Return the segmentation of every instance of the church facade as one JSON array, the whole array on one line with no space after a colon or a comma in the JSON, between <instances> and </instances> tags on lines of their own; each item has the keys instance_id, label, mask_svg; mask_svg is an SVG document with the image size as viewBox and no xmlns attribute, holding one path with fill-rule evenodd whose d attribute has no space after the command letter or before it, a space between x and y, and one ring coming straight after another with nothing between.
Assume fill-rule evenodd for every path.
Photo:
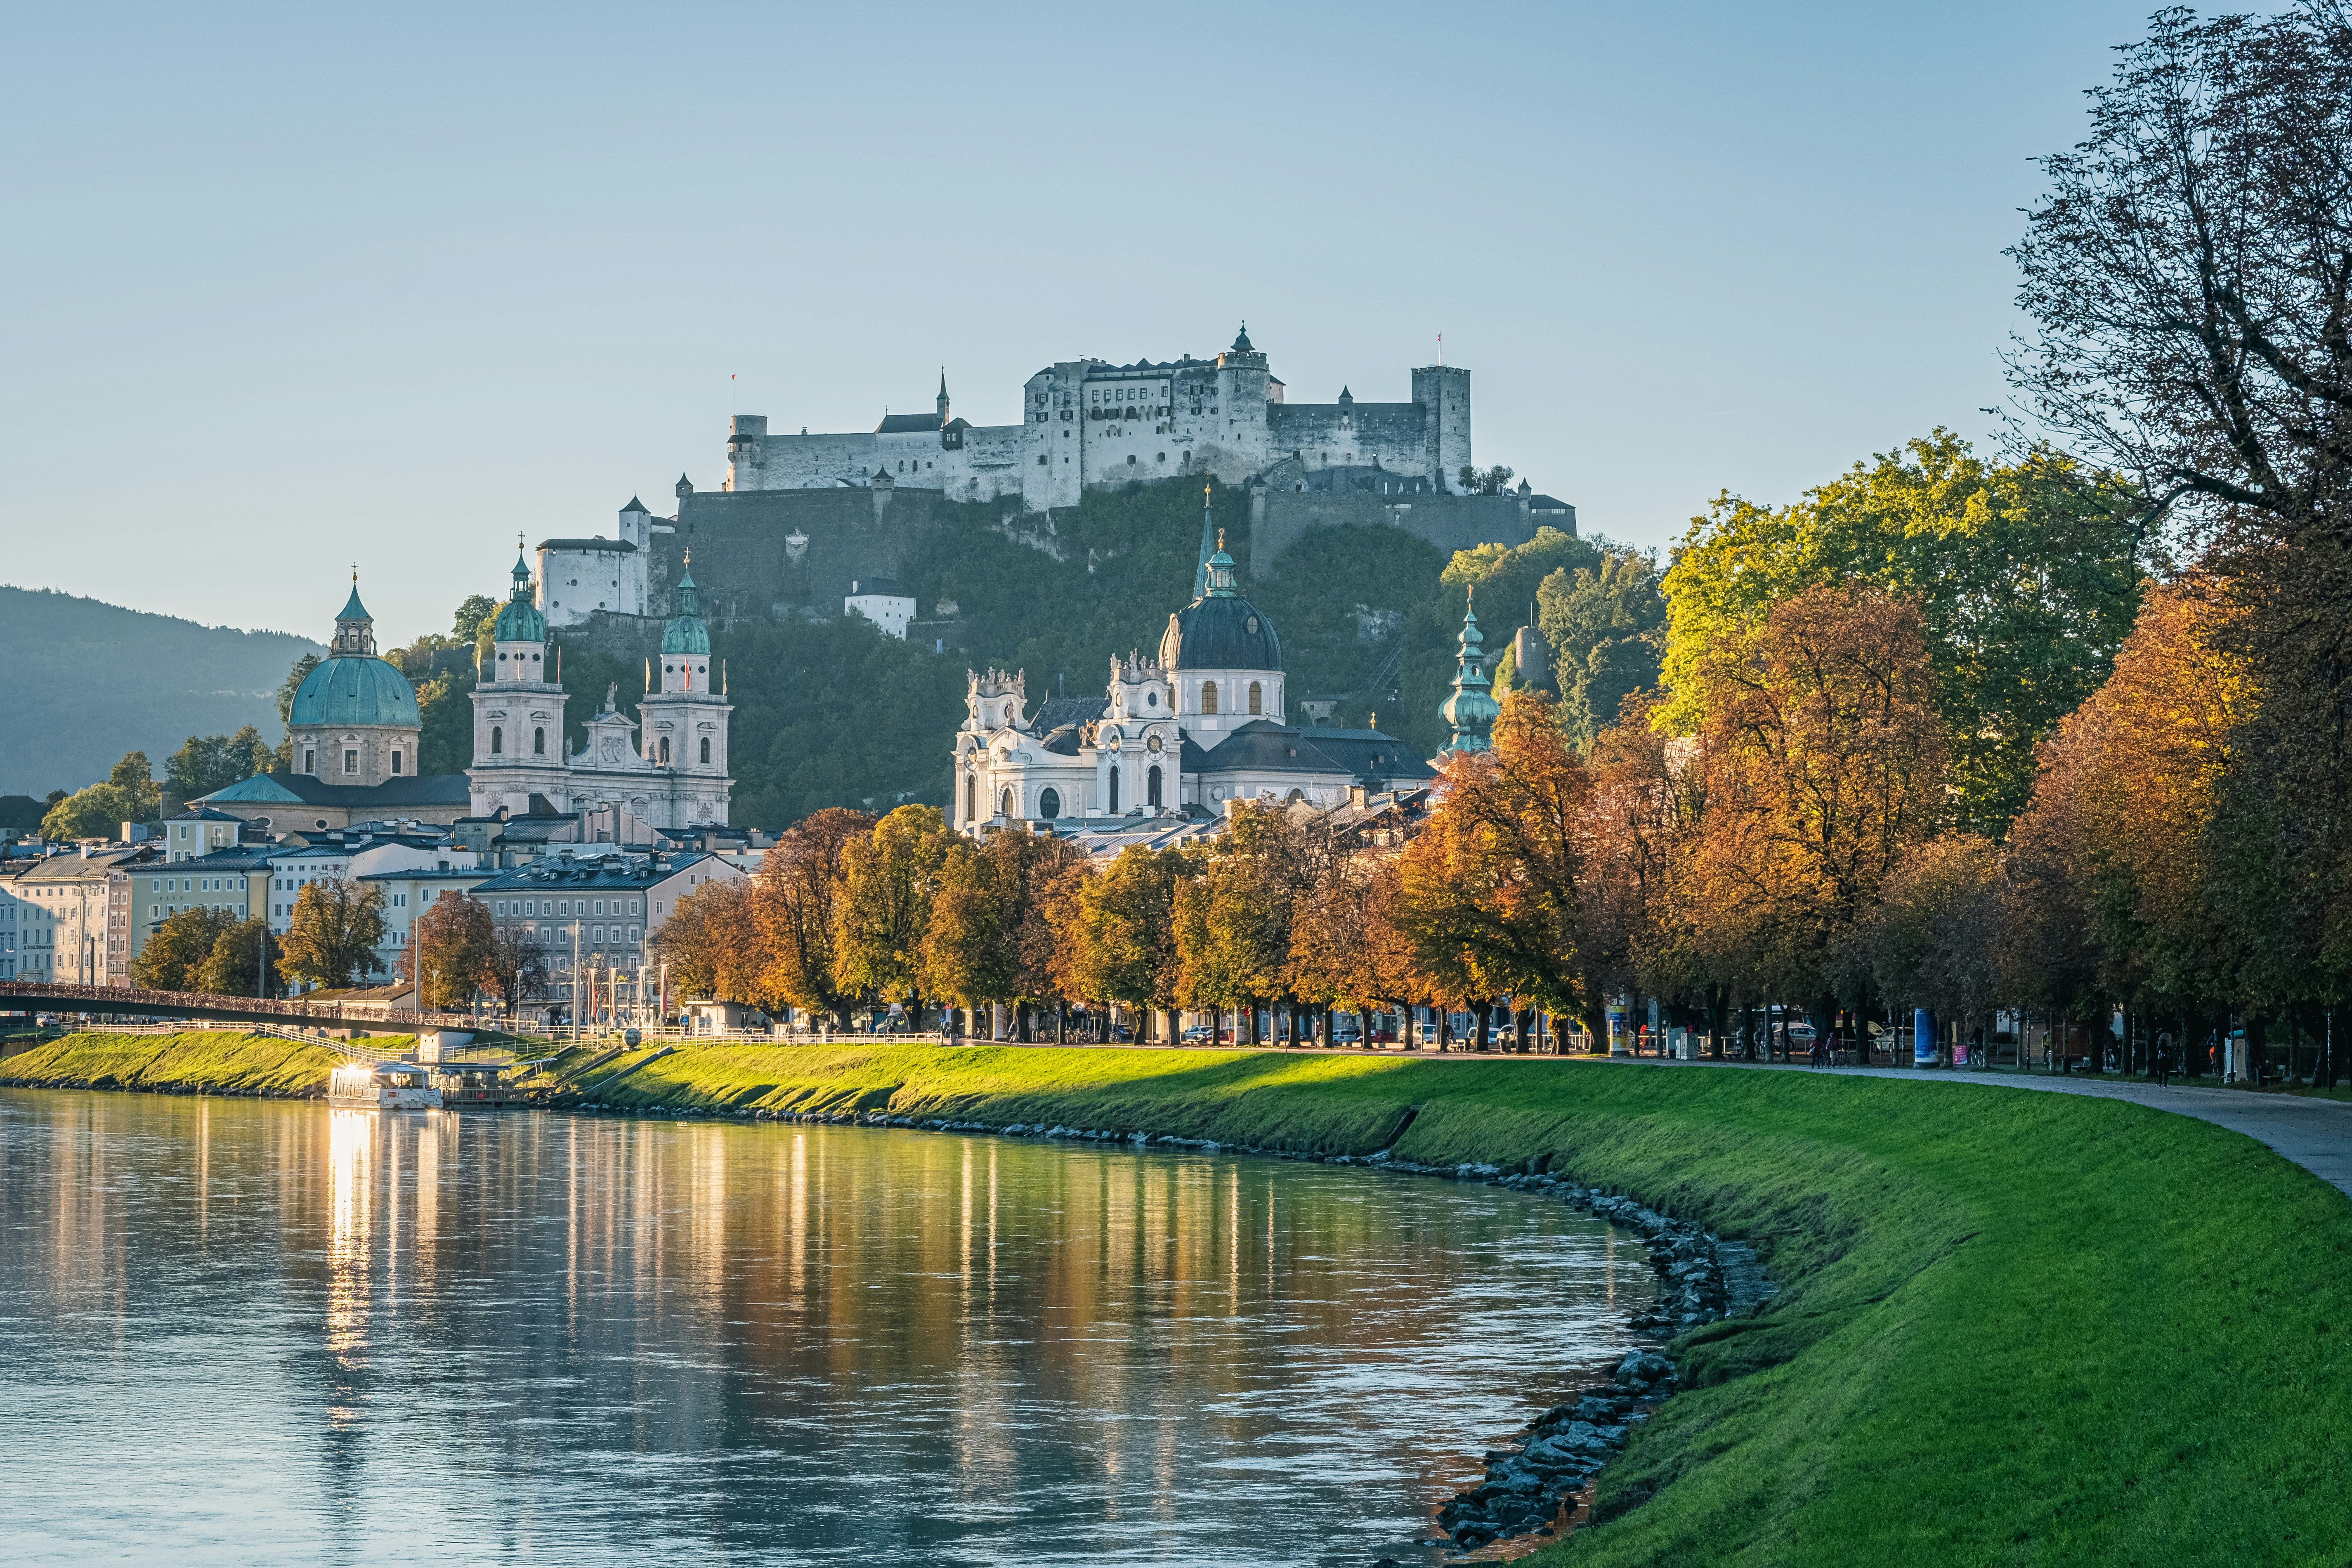
<instances>
[{"instance_id":1,"label":"church facade","mask_svg":"<svg viewBox=\"0 0 2352 1568\"><path fill-rule=\"evenodd\" d=\"M698 611L698 591L688 568L672 590L677 612L669 618L662 641L658 689L646 692L634 719L618 710L617 689L608 689L603 710L585 721L585 746L573 753L564 739L568 696L558 681L547 619L536 603L530 571L520 557L513 567L511 595L493 624L493 647L475 689L473 761L467 772L472 816L564 813L616 808L651 827L671 830L727 824L731 789L728 753L730 704L712 671L708 628Z\"/></svg>"},{"instance_id":2,"label":"church facade","mask_svg":"<svg viewBox=\"0 0 2352 1568\"><path fill-rule=\"evenodd\" d=\"M1171 615L1155 653L1113 659L1104 696L1050 700L1030 711L1021 673L968 671L967 716L953 738L955 784L950 823L966 833L1020 822L1040 831L1067 832L1131 818L1221 816L1235 800L1339 805L1352 787L1384 789L1435 776L1403 742L1373 730L1304 729L1288 724L1281 647L1275 626L1237 591L1234 564L1204 515L1202 545L1192 602Z\"/></svg>"},{"instance_id":3,"label":"church facade","mask_svg":"<svg viewBox=\"0 0 2352 1568\"><path fill-rule=\"evenodd\" d=\"M766 416L735 416L729 448L728 490L866 488L880 475L900 485L939 489L951 501L1019 497L1030 512L1076 505L1084 489L1197 474L1238 484L1287 458L1311 472L1343 470L1353 487L1402 495L1459 494L1459 470L1471 462L1470 372L1440 364L1411 371L1409 401L1359 403L1346 387L1330 405L1294 403L1244 330L1215 358L1115 364L1093 358L1055 363L1037 371L1024 385L1022 423L982 427L954 416L943 374L932 413L886 416L871 432L772 434Z\"/></svg>"}]
</instances>

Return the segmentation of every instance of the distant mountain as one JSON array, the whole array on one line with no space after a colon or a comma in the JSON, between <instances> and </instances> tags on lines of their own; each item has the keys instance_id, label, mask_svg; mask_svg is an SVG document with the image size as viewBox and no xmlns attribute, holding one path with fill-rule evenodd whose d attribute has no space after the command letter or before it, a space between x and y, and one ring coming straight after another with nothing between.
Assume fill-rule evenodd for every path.
<instances>
[{"instance_id":1,"label":"distant mountain","mask_svg":"<svg viewBox=\"0 0 2352 1568\"><path fill-rule=\"evenodd\" d=\"M321 645L290 634L210 626L57 592L0 585L0 670L5 670L5 721L0 721L0 791L41 796L55 789L74 790L103 778L126 751L143 750L160 776L164 760L191 734L226 734L251 722L274 744L282 732L273 697L293 661L306 653L323 654Z\"/></svg>"}]
</instances>

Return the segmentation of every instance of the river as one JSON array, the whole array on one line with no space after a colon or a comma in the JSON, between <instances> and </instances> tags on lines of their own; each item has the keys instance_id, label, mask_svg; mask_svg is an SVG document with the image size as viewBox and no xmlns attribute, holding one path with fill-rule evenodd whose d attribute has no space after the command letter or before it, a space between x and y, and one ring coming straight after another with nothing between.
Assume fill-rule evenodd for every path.
<instances>
[{"instance_id":1,"label":"river","mask_svg":"<svg viewBox=\"0 0 2352 1568\"><path fill-rule=\"evenodd\" d=\"M1437 1562L1427 1510L1481 1475L1480 1455L1633 1342L1625 1319L1655 1291L1641 1249L1564 1205L1492 1188L1244 1157L864 1129L587 1119L548 1113L361 1113L306 1103L0 1089L0 1537L10 1563L656 1563L1328 1564Z\"/></svg>"}]
</instances>

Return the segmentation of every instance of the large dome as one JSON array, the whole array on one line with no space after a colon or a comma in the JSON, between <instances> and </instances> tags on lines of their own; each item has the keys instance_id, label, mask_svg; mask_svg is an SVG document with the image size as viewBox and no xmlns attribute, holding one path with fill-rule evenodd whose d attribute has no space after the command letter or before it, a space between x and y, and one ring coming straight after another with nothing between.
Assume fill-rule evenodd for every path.
<instances>
[{"instance_id":1,"label":"large dome","mask_svg":"<svg viewBox=\"0 0 2352 1568\"><path fill-rule=\"evenodd\" d=\"M421 721L414 687L399 670L383 658L370 656L337 656L324 660L305 678L293 699L288 721L290 728L359 726L420 727Z\"/></svg>"},{"instance_id":2,"label":"large dome","mask_svg":"<svg viewBox=\"0 0 2352 1568\"><path fill-rule=\"evenodd\" d=\"M1280 642L1270 622L1239 595L1213 595L1201 598L1171 616L1160 645L1159 660L1164 669L1228 669L1282 670Z\"/></svg>"}]
</instances>

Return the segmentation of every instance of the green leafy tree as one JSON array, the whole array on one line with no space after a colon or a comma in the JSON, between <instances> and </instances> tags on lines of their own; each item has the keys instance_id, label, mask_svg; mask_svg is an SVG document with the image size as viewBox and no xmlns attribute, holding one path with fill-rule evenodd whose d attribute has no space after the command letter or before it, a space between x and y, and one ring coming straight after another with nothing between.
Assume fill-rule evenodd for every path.
<instances>
[{"instance_id":1,"label":"green leafy tree","mask_svg":"<svg viewBox=\"0 0 2352 1568\"><path fill-rule=\"evenodd\" d=\"M1953 433L1938 429L1807 493L1792 505L1769 510L1725 494L1690 528L1664 582L1669 622L1664 671L1670 696L1660 721L1681 733L1696 728L1706 684L1699 672L1717 647L1737 642L1780 602L1822 584L1868 583L1920 605L1962 826L1998 837L2029 796L2037 744L2103 680L2136 613L2140 586L2133 492L2056 452L2037 449L2013 464L1986 462Z\"/></svg>"},{"instance_id":2,"label":"green leafy tree","mask_svg":"<svg viewBox=\"0 0 2352 1568\"><path fill-rule=\"evenodd\" d=\"M1553 683L1563 700L1561 720L1571 739L1587 752L1601 730L1615 722L1625 698L1658 684L1664 642L1666 608L1655 560L1642 552L1603 542L1597 565L1558 569L1544 579L1538 591L1538 628L1554 652Z\"/></svg>"},{"instance_id":3,"label":"green leafy tree","mask_svg":"<svg viewBox=\"0 0 2352 1568\"><path fill-rule=\"evenodd\" d=\"M1181 965L1173 930L1177 887L1197 870L1197 858L1187 850L1155 851L1130 845L1108 867L1074 883L1075 896L1063 905L1056 924L1061 942L1055 965L1066 987L1078 997L1142 1008L1168 1005L1176 994Z\"/></svg>"},{"instance_id":4,"label":"green leafy tree","mask_svg":"<svg viewBox=\"0 0 2352 1568\"><path fill-rule=\"evenodd\" d=\"M373 885L363 887L348 878L330 878L308 883L299 892L282 946L282 969L287 975L321 988L337 989L352 985L355 977L374 973L383 968L374 952L383 938L383 889Z\"/></svg>"},{"instance_id":5,"label":"green leafy tree","mask_svg":"<svg viewBox=\"0 0 2352 1568\"><path fill-rule=\"evenodd\" d=\"M217 942L238 924L231 911L215 906L195 906L176 910L161 922L131 962L131 984L145 989L180 992L204 991L203 973Z\"/></svg>"},{"instance_id":6,"label":"green leafy tree","mask_svg":"<svg viewBox=\"0 0 2352 1568\"><path fill-rule=\"evenodd\" d=\"M274 754L254 726L247 725L232 734L188 738L165 763L166 788L181 804L194 800L270 769Z\"/></svg>"},{"instance_id":7,"label":"green leafy tree","mask_svg":"<svg viewBox=\"0 0 2352 1568\"><path fill-rule=\"evenodd\" d=\"M937 893L919 951L921 980L933 994L968 1009L1009 998L1014 988L1018 957L1013 936L1017 918L996 861L976 843L960 837L946 845L937 870Z\"/></svg>"}]
</instances>

